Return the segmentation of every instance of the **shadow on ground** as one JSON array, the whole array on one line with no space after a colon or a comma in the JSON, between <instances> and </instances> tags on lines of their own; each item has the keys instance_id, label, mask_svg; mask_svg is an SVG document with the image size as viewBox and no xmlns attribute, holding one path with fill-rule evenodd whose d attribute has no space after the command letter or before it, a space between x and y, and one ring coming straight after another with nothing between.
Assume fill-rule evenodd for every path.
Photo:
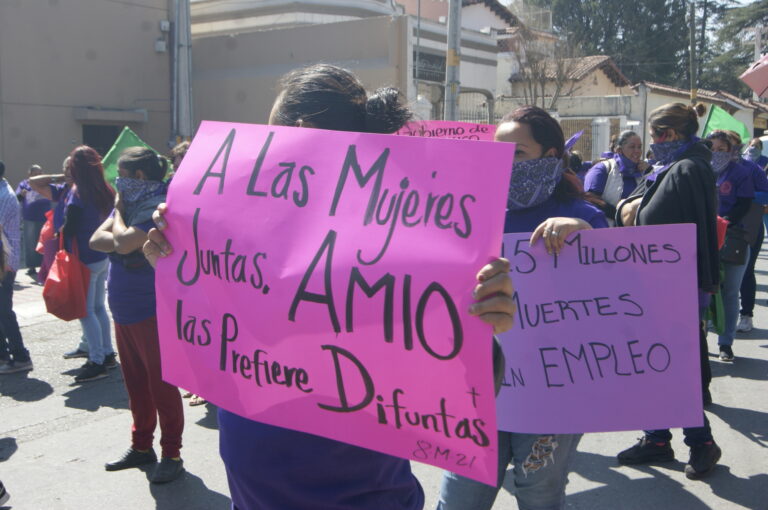
<instances>
[{"instance_id":1,"label":"shadow on ground","mask_svg":"<svg viewBox=\"0 0 768 510\"><path fill-rule=\"evenodd\" d=\"M53 393L53 387L47 382L30 376L30 372L23 372L14 374L4 375L0 381L0 395L8 397L20 402L32 402L41 400Z\"/></svg>"},{"instance_id":2,"label":"shadow on ground","mask_svg":"<svg viewBox=\"0 0 768 510\"><path fill-rule=\"evenodd\" d=\"M167 484L153 484L149 482L149 478L152 473L152 468L145 470L150 488L151 495L155 500L157 510L229 510L231 506L230 498L208 488L201 478L189 472L185 472L180 478Z\"/></svg>"},{"instance_id":3,"label":"shadow on ground","mask_svg":"<svg viewBox=\"0 0 768 510\"><path fill-rule=\"evenodd\" d=\"M116 409L128 409L128 398L121 377L113 375L115 371L110 371L110 377L77 385L75 384L71 385L72 389L64 393L66 407L80 409L88 411L95 411L102 407L110 407Z\"/></svg>"},{"instance_id":4,"label":"shadow on ground","mask_svg":"<svg viewBox=\"0 0 768 510\"><path fill-rule=\"evenodd\" d=\"M734 346L735 361L731 362L723 362L715 361L710 363L713 378L726 376L761 381L768 381L768 361L754 358L740 357L738 353L738 342Z\"/></svg>"},{"instance_id":5,"label":"shadow on ground","mask_svg":"<svg viewBox=\"0 0 768 510\"><path fill-rule=\"evenodd\" d=\"M671 471L681 473L684 469L684 463L679 460L664 464L629 466L621 469L632 469L639 472L635 478L631 478L616 469L619 465L614 457L578 451L574 459L572 471L591 481L603 484L602 486L567 496L568 509L583 510L592 510L598 508L610 508L610 502L621 502L620 510L646 510L656 508L670 508L690 510L711 510L708 505L686 490L684 486L670 476ZM718 465L710 476L714 479L729 476L729 471L723 466ZM617 445L617 452L622 449L623 445ZM723 483L727 484L731 481L726 479ZM741 495L742 499L746 499L747 495Z\"/></svg>"},{"instance_id":6,"label":"shadow on ground","mask_svg":"<svg viewBox=\"0 0 768 510\"><path fill-rule=\"evenodd\" d=\"M0 439L0 462L3 462L7 460L16 452L18 448L17 443L15 438L11 437L7 437Z\"/></svg>"},{"instance_id":7,"label":"shadow on ground","mask_svg":"<svg viewBox=\"0 0 768 510\"><path fill-rule=\"evenodd\" d=\"M206 412L205 416L198 420L196 424L208 429L214 430L218 430L217 411L217 407L209 402L206 402L205 407Z\"/></svg>"},{"instance_id":8,"label":"shadow on ground","mask_svg":"<svg viewBox=\"0 0 768 510\"><path fill-rule=\"evenodd\" d=\"M711 412L727 423L730 427L743 435L751 441L764 448L768 448L768 413L747 409L723 406L716 403L707 406L707 411ZM768 508L768 501L765 506Z\"/></svg>"}]
</instances>

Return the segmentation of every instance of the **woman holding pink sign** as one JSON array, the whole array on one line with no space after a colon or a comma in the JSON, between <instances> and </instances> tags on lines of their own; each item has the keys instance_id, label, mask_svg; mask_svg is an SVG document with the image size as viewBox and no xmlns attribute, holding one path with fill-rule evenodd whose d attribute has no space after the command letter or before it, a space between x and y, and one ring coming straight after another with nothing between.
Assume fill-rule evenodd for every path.
<instances>
[{"instance_id":1,"label":"woman holding pink sign","mask_svg":"<svg viewBox=\"0 0 768 510\"><path fill-rule=\"evenodd\" d=\"M219 409L220 453L225 464L233 505L237 509L281 510L319 508L341 510L364 509L389 509L418 510L424 506L424 493L407 460L325 438L253 421ZM369 97L358 79L348 71L334 66L321 64L294 71L283 78L281 91L270 116L269 124L370 133L395 133L408 119L411 113L401 104L398 91L391 88L380 89ZM480 270L474 294L476 301L470 312L493 326L497 333L511 328L514 309L508 261L498 258ZM169 254L172 249L161 232L153 229L144 248L145 254L153 265L157 258ZM165 209L161 205L154 219L160 230L166 227L162 214Z\"/></svg>"},{"instance_id":2,"label":"woman holding pink sign","mask_svg":"<svg viewBox=\"0 0 768 510\"><path fill-rule=\"evenodd\" d=\"M559 253L568 235L578 230L609 227L604 214L596 207L584 199L584 193L578 178L568 167L569 156L565 148L565 138L559 123L544 110L534 106L523 106L506 115L496 130L496 141L516 144L515 162L509 192L505 228L506 233L533 232L531 239L532 244L542 239L549 253ZM528 434L499 431L499 477L496 487L486 485L451 472L445 472L437 510L490 510L505 478L507 466L512 462L516 497L519 510L561 510L565 504L565 488L571 460L582 434Z\"/></svg>"}]
</instances>

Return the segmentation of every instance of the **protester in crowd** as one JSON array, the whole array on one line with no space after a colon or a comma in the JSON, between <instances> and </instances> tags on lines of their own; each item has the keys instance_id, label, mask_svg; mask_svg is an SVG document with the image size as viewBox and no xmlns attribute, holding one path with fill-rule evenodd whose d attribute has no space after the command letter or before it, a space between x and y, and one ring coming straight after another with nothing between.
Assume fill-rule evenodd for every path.
<instances>
[{"instance_id":1,"label":"protester in crowd","mask_svg":"<svg viewBox=\"0 0 768 510\"><path fill-rule=\"evenodd\" d=\"M45 198L52 201L53 213L53 227L56 233L55 238L43 243L43 258L41 268L38 275L38 281L44 285L49 270L55 258L56 253L59 247L59 234L64 222L66 205L70 196L72 181L66 177L66 170L71 159L69 155L62 161L62 172L58 174L45 174L37 175L28 179L31 188ZM88 344L83 334L78 347L64 353L63 357L67 359L88 357Z\"/></svg>"},{"instance_id":2,"label":"protester in crowd","mask_svg":"<svg viewBox=\"0 0 768 510\"><path fill-rule=\"evenodd\" d=\"M620 133L613 144L615 151L610 157L595 164L586 174L584 181L584 188L586 192L601 198L606 204L604 211L612 220L615 215L615 208L619 201L629 196L642 180L644 171L650 166L642 158L642 140L635 132L627 130Z\"/></svg>"},{"instance_id":3,"label":"protester in crowd","mask_svg":"<svg viewBox=\"0 0 768 510\"><path fill-rule=\"evenodd\" d=\"M768 156L762 155L763 145L761 138L756 137L751 139L744 154L745 158L755 163L761 170L766 171L768 164Z\"/></svg>"},{"instance_id":4,"label":"protester in crowd","mask_svg":"<svg viewBox=\"0 0 768 510\"><path fill-rule=\"evenodd\" d=\"M170 153L170 157L172 168L167 179L169 184L182 162L189 148L190 144L188 141L183 141L174 146ZM200 396L188 391L184 391L182 395L183 398L189 398L189 406L198 406L206 404L206 400Z\"/></svg>"},{"instance_id":5,"label":"protester in crowd","mask_svg":"<svg viewBox=\"0 0 768 510\"><path fill-rule=\"evenodd\" d=\"M88 360L75 377L75 383L87 382L107 377L107 367L116 367L116 356L112 347L110 325L105 304L105 285L108 266L108 260L106 254L89 249L89 240L96 229L108 216L114 204L114 191L105 180L101 158L95 150L87 146L78 146L71 152L63 175L42 175L29 180L34 189L58 202L64 202L64 213L61 219L61 206L57 205L54 216L54 226L64 239L65 248L72 253L76 242L80 261L88 267L90 275L87 297L87 316L79 320L88 346ZM80 352L66 353L64 357L80 357ZM55 185L64 181L65 186Z\"/></svg>"},{"instance_id":6,"label":"protester in crowd","mask_svg":"<svg viewBox=\"0 0 768 510\"><path fill-rule=\"evenodd\" d=\"M46 220L45 214L51 207L51 201L33 190L29 184L29 179L25 179L19 183L16 189L16 195L22 206L23 232L24 251L25 255L26 274L34 278L37 276L37 267L41 266L42 260L42 255L36 251L38 241L42 227ZM42 168L38 165L32 165L28 171L28 177L33 177L42 174Z\"/></svg>"},{"instance_id":7,"label":"protester in crowd","mask_svg":"<svg viewBox=\"0 0 768 510\"><path fill-rule=\"evenodd\" d=\"M605 216L598 208L584 200L584 194L579 179L567 166L568 159L563 132L558 122L543 109L533 106L523 106L506 115L498 126L495 136L496 141L516 143L515 161L508 199L508 208L505 220L505 233L533 232L531 242L542 239L549 252L559 252L569 234L577 230L608 227ZM565 504L565 489L571 459L581 438L582 434L528 434L499 431L499 449L498 480L496 486L490 486L448 471L444 475L437 510L490 510L503 483L508 465L513 462L515 491L519 510L563 509ZM542 190L533 196L525 191L536 188Z\"/></svg>"},{"instance_id":8,"label":"protester in crowd","mask_svg":"<svg viewBox=\"0 0 768 510\"><path fill-rule=\"evenodd\" d=\"M744 221L748 214L755 196L754 183L751 170L739 163L738 149L732 136L722 130L715 130L706 137L712 146L712 166L717 178L719 205L718 214L728 221L729 227L744 229L745 225ZM750 258L750 247L747 246L746 262L740 265L723 262L723 281L721 286L724 314L724 331L718 338L721 361L733 361L734 357L732 348L739 315L739 293L744 275Z\"/></svg>"},{"instance_id":9,"label":"protester in crowd","mask_svg":"<svg viewBox=\"0 0 768 510\"><path fill-rule=\"evenodd\" d=\"M768 201L768 177L765 172L764 166L752 160L748 152L744 157L739 157L742 140L738 133L727 131L734 149L733 159L747 168L751 177L756 196L742 222L750 245L750 253L740 289L741 306L738 323L736 327L736 332L747 332L753 330L753 320L756 291L755 265L764 240L764 209ZM750 147L755 147L755 143L759 144L761 150L762 144L759 138L754 138L750 143Z\"/></svg>"},{"instance_id":10,"label":"protester in crowd","mask_svg":"<svg viewBox=\"0 0 768 510\"><path fill-rule=\"evenodd\" d=\"M105 464L106 471L115 471L157 462L157 456L152 446L154 433L159 417L162 451L161 460L149 479L154 483L166 483L178 478L184 470L180 454L184 422L183 407L178 389L162 380L158 329L156 316L154 270L140 251L152 226L152 213L159 204L165 201L167 186L163 181L167 170L167 161L148 148L133 147L124 150L118 161L117 198L113 213L96 231L90 239L90 249L109 254L110 266L108 281L109 303L115 325L116 340L133 420L131 446L119 460Z\"/></svg>"},{"instance_id":11,"label":"protester in crowd","mask_svg":"<svg viewBox=\"0 0 768 510\"><path fill-rule=\"evenodd\" d=\"M570 152L568 167L571 171L575 173L579 179L583 182L587 171L591 166L590 162L584 162L581 153L578 151L574 150Z\"/></svg>"},{"instance_id":12,"label":"protester in crowd","mask_svg":"<svg viewBox=\"0 0 768 510\"><path fill-rule=\"evenodd\" d=\"M690 106L679 103L670 103L653 110L649 117L649 131L653 142L652 149L657 161L647 176L630 197L619 203L616 220L618 226L692 223L696 225L697 237L697 276L699 292L700 319L704 317L711 295L717 291L719 284L719 272L716 221L717 211L716 184L711 151L695 136L699 126L698 118L705 110L704 105ZM690 479L698 479L710 473L721 456L721 450L714 441L708 421L705 415L702 427L684 428L685 444L690 447L690 456L685 468L685 476ZM637 444L617 455L619 463L628 465L655 462L672 461L675 456L670 444L672 435L669 429L647 431ZM706 401L711 377L706 339L705 321L699 320L700 342L698 355L700 360L702 390Z\"/></svg>"},{"instance_id":13,"label":"protester in crowd","mask_svg":"<svg viewBox=\"0 0 768 510\"><path fill-rule=\"evenodd\" d=\"M0 160L0 238L2 245L0 252L0 375L32 370L33 366L29 352L25 347L16 316L13 310L13 297L15 276L20 263L20 250L21 246L20 231L20 206L13 189L5 178L5 164Z\"/></svg>"},{"instance_id":14,"label":"protester in crowd","mask_svg":"<svg viewBox=\"0 0 768 510\"><path fill-rule=\"evenodd\" d=\"M172 168L167 177L167 181L170 182L178 169L185 155L188 150L190 145L189 141L183 141L174 146L172 150L171 149L170 157L172 165Z\"/></svg>"},{"instance_id":15,"label":"protester in crowd","mask_svg":"<svg viewBox=\"0 0 768 510\"><path fill-rule=\"evenodd\" d=\"M234 509L301 509L310 508L359 509L421 509L424 502L423 489L411 472L409 461L321 437L256 422L219 409L220 452L226 468ZM375 133L395 133L410 118L410 112L402 104L397 90L390 88L379 89L369 97L359 80L348 71L335 66L318 64L291 72L282 79L282 89L270 114L270 124ZM484 267L477 276L479 282L474 295L478 300L470 312L492 325L497 333L511 328L514 305L511 299L512 288L508 274L509 266L507 260L497 259ZM143 250L153 265L158 257L169 254L173 249L159 230L152 229ZM165 228L161 205L155 217L158 228Z\"/></svg>"}]
</instances>

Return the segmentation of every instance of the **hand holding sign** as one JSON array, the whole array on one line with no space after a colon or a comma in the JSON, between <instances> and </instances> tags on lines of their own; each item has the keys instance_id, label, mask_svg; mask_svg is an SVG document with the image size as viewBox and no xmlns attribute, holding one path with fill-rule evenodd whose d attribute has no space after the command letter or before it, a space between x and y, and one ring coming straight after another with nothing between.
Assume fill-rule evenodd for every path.
<instances>
[{"instance_id":1,"label":"hand holding sign","mask_svg":"<svg viewBox=\"0 0 768 510\"><path fill-rule=\"evenodd\" d=\"M165 378L228 410L258 421L316 434L402 457L423 460L489 483L496 479L495 406L491 368L490 329L471 315L477 314L500 330L509 326L512 307L506 261L495 261L481 271L476 304L471 297L475 269L493 258L500 244L504 203L514 146L281 127L206 122L201 127L171 187L164 218L169 228L152 232L144 252L157 263L158 313ZM427 372L439 384L423 385L423 374Z\"/></svg>"}]
</instances>

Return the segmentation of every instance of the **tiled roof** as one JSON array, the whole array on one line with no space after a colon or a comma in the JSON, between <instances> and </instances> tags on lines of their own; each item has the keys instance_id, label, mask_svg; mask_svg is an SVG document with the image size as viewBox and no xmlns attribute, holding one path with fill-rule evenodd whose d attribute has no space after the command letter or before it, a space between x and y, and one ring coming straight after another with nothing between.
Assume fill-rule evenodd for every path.
<instances>
[{"instance_id":1,"label":"tiled roof","mask_svg":"<svg viewBox=\"0 0 768 510\"><path fill-rule=\"evenodd\" d=\"M491 11L502 19L511 26L517 26L521 24L519 19L507 8L497 0L462 0L462 6L465 7L477 4L482 4L488 7Z\"/></svg>"},{"instance_id":2,"label":"tiled roof","mask_svg":"<svg viewBox=\"0 0 768 510\"><path fill-rule=\"evenodd\" d=\"M602 70L616 86L620 87L632 85L628 78L620 71L610 56L602 55L595 55L591 56L561 59L562 68L568 71L568 79L575 81L581 80L595 70ZM558 68L555 64L555 60L547 63L546 74L547 79L553 80L557 79ZM523 78L520 76L513 76L509 81L518 81Z\"/></svg>"},{"instance_id":3,"label":"tiled roof","mask_svg":"<svg viewBox=\"0 0 768 510\"><path fill-rule=\"evenodd\" d=\"M714 91L700 88L697 91L697 96L716 103L727 104L728 102L735 103L743 109L754 109L759 108L752 102L738 97L725 91L719 90ZM635 88L642 84L646 85L649 89L674 95L686 97L690 97L690 90L647 81L642 81L632 87Z\"/></svg>"}]
</instances>

